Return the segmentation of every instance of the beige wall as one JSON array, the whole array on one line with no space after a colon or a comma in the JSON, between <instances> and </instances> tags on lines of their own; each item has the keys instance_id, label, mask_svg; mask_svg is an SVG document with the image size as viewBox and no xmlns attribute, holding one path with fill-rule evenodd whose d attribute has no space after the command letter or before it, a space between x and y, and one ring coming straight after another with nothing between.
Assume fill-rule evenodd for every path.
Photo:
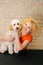
<instances>
[{"instance_id":1,"label":"beige wall","mask_svg":"<svg viewBox=\"0 0 43 65\"><path fill-rule=\"evenodd\" d=\"M16 18L20 19L21 22L24 18L29 17L35 18L38 25L39 25L39 29L38 32L34 37L32 42L29 46L30 49L43 49L43 0L0 0L0 36L4 34L5 34L6 30L7 31L9 24L12 20Z\"/></svg>"}]
</instances>

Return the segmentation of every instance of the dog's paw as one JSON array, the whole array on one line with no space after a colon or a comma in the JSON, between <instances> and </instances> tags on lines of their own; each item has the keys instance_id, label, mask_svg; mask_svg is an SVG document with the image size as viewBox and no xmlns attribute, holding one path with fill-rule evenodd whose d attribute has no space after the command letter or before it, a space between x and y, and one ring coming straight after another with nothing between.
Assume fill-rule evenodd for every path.
<instances>
[{"instance_id":1,"label":"dog's paw","mask_svg":"<svg viewBox=\"0 0 43 65\"><path fill-rule=\"evenodd\" d=\"M16 54L20 52L18 51L14 51L15 54L16 52Z\"/></svg>"},{"instance_id":2,"label":"dog's paw","mask_svg":"<svg viewBox=\"0 0 43 65\"><path fill-rule=\"evenodd\" d=\"M13 51L9 51L8 53L12 55L13 53Z\"/></svg>"},{"instance_id":3,"label":"dog's paw","mask_svg":"<svg viewBox=\"0 0 43 65\"><path fill-rule=\"evenodd\" d=\"M4 50L0 50L0 53L5 53L5 51Z\"/></svg>"},{"instance_id":4,"label":"dog's paw","mask_svg":"<svg viewBox=\"0 0 43 65\"><path fill-rule=\"evenodd\" d=\"M7 51L7 47L1 47L0 49L0 53L5 53Z\"/></svg>"},{"instance_id":5,"label":"dog's paw","mask_svg":"<svg viewBox=\"0 0 43 65\"><path fill-rule=\"evenodd\" d=\"M11 55L14 53L10 52L8 53Z\"/></svg>"}]
</instances>

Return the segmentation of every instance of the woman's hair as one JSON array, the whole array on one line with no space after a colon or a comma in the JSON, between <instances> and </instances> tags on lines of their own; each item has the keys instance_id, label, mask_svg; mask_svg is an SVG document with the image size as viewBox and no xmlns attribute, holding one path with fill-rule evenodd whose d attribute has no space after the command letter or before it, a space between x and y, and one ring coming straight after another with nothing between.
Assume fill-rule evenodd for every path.
<instances>
[{"instance_id":1,"label":"woman's hair","mask_svg":"<svg viewBox=\"0 0 43 65\"><path fill-rule=\"evenodd\" d=\"M32 24L32 34L35 34L37 32L38 28L38 26L36 22L33 18L27 18L23 20L22 24L24 25L29 22L33 23Z\"/></svg>"}]
</instances>

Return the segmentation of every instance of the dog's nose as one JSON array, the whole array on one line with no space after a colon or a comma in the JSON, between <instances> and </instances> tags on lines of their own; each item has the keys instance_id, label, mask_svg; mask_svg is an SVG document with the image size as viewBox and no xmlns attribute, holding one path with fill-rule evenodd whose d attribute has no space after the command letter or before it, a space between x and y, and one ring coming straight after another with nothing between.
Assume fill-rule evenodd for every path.
<instances>
[{"instance_id":1,"label":"dog's nose","mask_svg":"<svg viewBox=\"0 0 43 65\"><path fill-rule=\"evenodd\" d=\"M18 29L18 27L15 28Z\"/></svg>"}]
</instances>

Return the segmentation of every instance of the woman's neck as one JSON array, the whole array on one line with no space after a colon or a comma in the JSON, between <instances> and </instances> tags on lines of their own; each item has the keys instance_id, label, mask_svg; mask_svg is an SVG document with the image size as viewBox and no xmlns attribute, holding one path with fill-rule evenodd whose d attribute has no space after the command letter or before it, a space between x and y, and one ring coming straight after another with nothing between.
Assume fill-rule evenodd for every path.
<instances>
[{"instance_id":1,"label":"woman's neck","mask_svg":"<svg viewBox=\"0 0 43 65\"><path fill-rule=\"evenodd\" d=\"M23 30L21 31L22 35L23 36L29 33Z\"/></svg>"},{"instance_id":2,"label":"woman's neck","mask_svg":"<svg viewBox=\"0 0 43 65\"><path fill-rule=\"evenodd\" d=\"M31 32L29 32L22 30L21 32L22 36L26 35L27 34L31 34Z\"/></svg>"}]
</instances>

